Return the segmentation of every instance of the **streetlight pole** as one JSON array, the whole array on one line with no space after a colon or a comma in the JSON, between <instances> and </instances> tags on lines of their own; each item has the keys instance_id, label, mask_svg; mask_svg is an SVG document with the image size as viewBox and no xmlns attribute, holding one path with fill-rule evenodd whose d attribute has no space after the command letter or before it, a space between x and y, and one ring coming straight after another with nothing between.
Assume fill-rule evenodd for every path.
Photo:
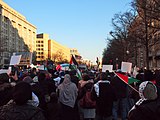
<instances>
[{"instance_id":1,"label":"streetlight pole","mask_svg":"<svg viewBox=\"0 0 160 120\"><path fill-rule=\"evenodd\" d=\"M116 70L117 70L119 65L118 64L118 58L116 58Z\"/></svg>"},{"instance_id":2,"label":"streetlight pole","mask_svg":"<svg viewBox=\"0 0 160 120\"><path fill-rule=\"evenodd\" d=\"M127 49L126 54L126 62L128 62L128 58L129 52Z\"/></svg>"}]
</instances>

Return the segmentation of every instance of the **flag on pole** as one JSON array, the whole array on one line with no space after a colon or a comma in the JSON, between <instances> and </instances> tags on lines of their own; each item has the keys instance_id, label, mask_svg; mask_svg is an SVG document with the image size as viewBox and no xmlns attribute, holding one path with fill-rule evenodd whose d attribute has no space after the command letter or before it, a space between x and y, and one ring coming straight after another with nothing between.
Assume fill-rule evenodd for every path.
<instances>
[{"instance_id":1,"label":"flag on pole","mask_svg":"<svg viewBox=\"0 0 160 120\"><path fill-rule=\"evenodd\" d=\"M138 90L137 90L133 87L129 84L132 84L133 82L137 82L141 81L133 78L129 78L129 77L119 73L116 73L114 72L115 75L124 82L131 88L138 93L139 93Z\"/></svg>"},{"instance_id":2,"label":"flag on pole","mask_svg":"<svg viewBox=\"0 0 160 120\"><path fill-rule=\"evenodd\" d=\"M82 78L82 77L81 73L77 67L78 67L78 63L72 54L70 61L70 66L68 67L72 70L76 70L76 74L80 81Z\"/></svg>"},{"instance_id":3,"label":"flag on pole","mask_svg":"<svg viewBox=\"0 0 160 120\"><path fill-rule=\"evenodd\" d=\"M134 83L135 82L139 82L141 81L132 77L129 77L120 73L115 73L120 79L121 77L121 81L122 79L125 83L130 84Z\"/></svg>"},{"instance_id":4,"label":"flag on pole","mask_svg":"<svg viewBox=\"0 0 160 120\"><path fill-rule=\"evenodd\" d=\"M73 64L77 66L78 66L78 63L72 54L70 61L70 65L74 65Z\"/></svg>"}]
</instances>

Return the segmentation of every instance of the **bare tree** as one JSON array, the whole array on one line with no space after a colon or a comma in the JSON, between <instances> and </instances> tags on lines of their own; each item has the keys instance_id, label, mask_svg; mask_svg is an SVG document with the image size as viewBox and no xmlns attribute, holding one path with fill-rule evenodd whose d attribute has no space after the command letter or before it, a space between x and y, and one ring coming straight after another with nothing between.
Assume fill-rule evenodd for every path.
<instances>
[{"instance_id":1,"label":"bare tree","mask_svg":"<svg viewBox=\"0 0 160 120\"><path fill-rule=\"evenodd\" d=\"M137 7L138 16L141 24L141 28L139 27L143 33L143 35L141 34L143 38L141 40L141 44L145 47L146 55L146 66L148 70L149 68L149 52L153 50L153 48L159 41L159 39L154 39L155 34L159 31L160 27L159 22L160 24L160 8L159 10L160 6L160 0L135 0L133 3L133 7L134 5L136 9Z\"/></svg>"},{"instance_id":2,"label":"bare tree","mask_svg":"<svg viewBox=\"0 0 160 120\"><path fill-rule=\"evenodd\" d=\"M55 54L53 54L52 59L53 57L53 62L60 62L65 61L64 54L62 51L63 50L57 50Z\"/></svg>"},{"instance_id":3,"label":"bare tree","mask_svg":"<svg viewBox=\"0 0 160 120\"><path fill-rule=\"evenodd\" d=\"M110 40L113 40L113 42L111 42L111 46L115 46L115 45L118 47L114 48L116 47L113 48L118 50L115 51L114 52L118 51L117 52L119 56L119 53L122 57L123 55L123 61L127 61L130 56L132 56L133 50L133 45L132 47L131 42L130 38L132 38L129 35L129 28L131 28L132 24L132 23L135 19L136 15L134 10L132 10L132 9L122 14L120 12L119 14L115 14L114 18L112 20L113 31L110 32L110 35L114 38ZM129 50L130 54L127 53ZM121 51L121 54L119 52Z\"/></svg>"}]
</instances>

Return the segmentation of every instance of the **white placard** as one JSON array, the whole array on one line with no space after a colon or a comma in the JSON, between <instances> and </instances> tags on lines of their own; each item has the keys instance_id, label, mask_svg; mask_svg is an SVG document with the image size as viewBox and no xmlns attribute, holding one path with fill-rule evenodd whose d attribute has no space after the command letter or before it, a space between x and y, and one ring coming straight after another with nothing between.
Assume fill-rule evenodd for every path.
<instances>
[{"instance_id":1,"label":"white placard","mask_svg":"<svg viewBox=\"0 0 160 120\"><path fill-rule=\"evenodd\" d=\"M16 56L11 56L10 65L18 65L19 64L21 59L21 55L14 55Z\"/></svg>"},{"instance_id":2,"label":"white placard","mask_svg":"<svg viewBox=\"0 0 160 120\"><path fill-rule=\"evenodd\" d=\"M41 65L37 67L39 68L37 69L41 70L45 70L44 65Z\"/></svg>"},{"instance_id":3,"label":"white placard","mask_svg":"<svg viewBox=\"0 0 160 120\"><path fill-rule=\"evenodd\" d=\"M122 62L121 65L121 70L122 72L131 73L132 65L132 63L128 62Z\"/></svg>"},{"instance_id":4,"label":"white placard","mask_svg":"<svg viewBox=\"0 0 160 120\"><path fill-rule=\"evenodd\" d=\"M111 72L113 71L113 65L102 65L102 72L106 72L107 69L110 73Z\"/></svg>"}]
</instances>

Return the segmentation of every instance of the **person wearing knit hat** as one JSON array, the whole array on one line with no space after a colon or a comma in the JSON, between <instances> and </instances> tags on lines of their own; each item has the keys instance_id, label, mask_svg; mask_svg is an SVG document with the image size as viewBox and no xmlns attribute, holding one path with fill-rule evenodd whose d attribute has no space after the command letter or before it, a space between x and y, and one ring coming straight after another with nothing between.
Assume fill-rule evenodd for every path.
<instances>
[{"instance_id":1,"label":"person wearing knit hat","mask_svg":"<svg viewBox=\"0 0 160 120\"><path fill-rule=\"evenodd\" d=\"M13 92L13 99L17 105L22 105L26 103L27 103L27 101L32 99L32 91L31 87L28 83L24 82L19 82L21 83L17 84L16 85Z\"/></svg>"},{"instance_id":2,"label":"person wearing knit hat","mask_svg":"<svg viewBox=\"0 0 160 120\"><path fill-rule=\"evenodd\" d=\"M0 120L45 120L45 118L40 108L32 106L32 105L27 104L27 101L31 99L32 99L32 90L30 84L27 83L22 81L23 82L20 82L16 84L14 89L13 92L13 101L1 107L0 108Z\"/></svg>"},{"instance_id":3,"label":"person wearing knit hat","mask_svg":"<svg viewBox=\"0 0 160 120\"><path fill-rule=\"evenodd\" d=\"M157 93L157 89L155 85L152 82L148 81L144 81L146 82L142 82L139 87L139 94L140 98L136 104L135 104L129 112L128 115L128 120L159 120L160 118L160 102L159 97Z\"/></svg>"}]
</instances>

